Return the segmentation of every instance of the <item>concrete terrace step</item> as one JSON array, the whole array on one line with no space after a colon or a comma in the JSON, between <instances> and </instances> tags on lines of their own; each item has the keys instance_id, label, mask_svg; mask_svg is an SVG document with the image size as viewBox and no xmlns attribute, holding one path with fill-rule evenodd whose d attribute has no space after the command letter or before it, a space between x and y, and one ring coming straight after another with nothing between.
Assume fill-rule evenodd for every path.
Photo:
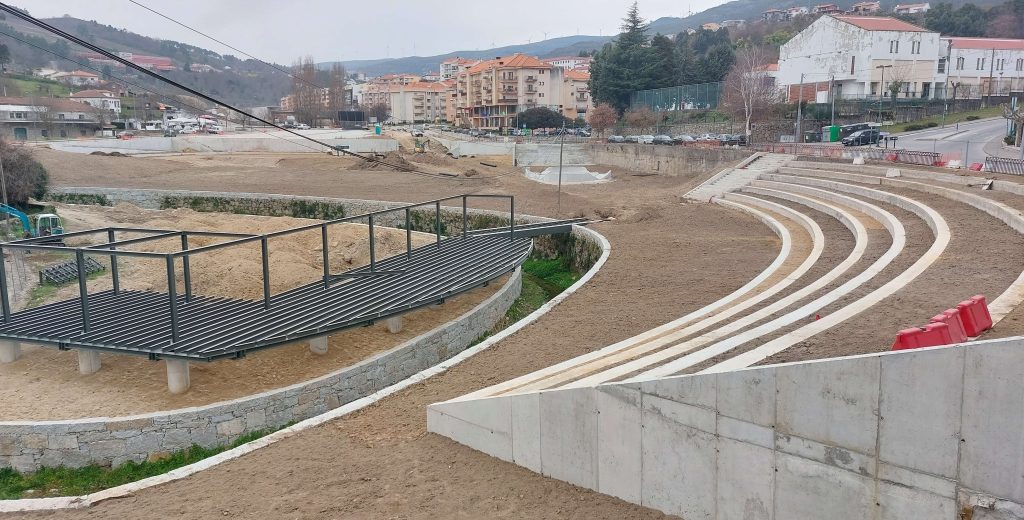
<instances>
[{"instance_id":1,"label":"concrete terrace step","mask_svg":"<svg viewBox=\"0 0 1024 520\"><path fill-rule=\"evenodd\" d=\"M727 169L714 176L684 195L688 199L706 202L716 197L721 197L726 193L739 190L758 178L762 174L775 172L781 167L794 160L794 156L781 154L757 153L736 167Z\"/></svg>"}]
</instances>

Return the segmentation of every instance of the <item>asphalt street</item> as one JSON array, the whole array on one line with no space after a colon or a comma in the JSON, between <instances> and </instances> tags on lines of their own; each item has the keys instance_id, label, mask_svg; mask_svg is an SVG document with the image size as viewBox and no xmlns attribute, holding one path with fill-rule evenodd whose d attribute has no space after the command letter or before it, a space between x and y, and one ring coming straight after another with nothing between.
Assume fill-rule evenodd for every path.
<instances>
[{"instance_id":1,"label":"asphalt street","mask_svg":"<svg viewBox=\"0 0 1024 520\"><path fill-rule=\"evenodd\" d=\"M1004 148L1001 141L1006 134L1006 120L1002 118L993 118L962 123L956 125L948 125L944 128L936 128L898 135L897 147L910 150L942 152L948 159L959 159L968 165L974 162L983 162L987 154L1013 158L1019 157L1016 150Z\"/></svg>"}]
</instances>

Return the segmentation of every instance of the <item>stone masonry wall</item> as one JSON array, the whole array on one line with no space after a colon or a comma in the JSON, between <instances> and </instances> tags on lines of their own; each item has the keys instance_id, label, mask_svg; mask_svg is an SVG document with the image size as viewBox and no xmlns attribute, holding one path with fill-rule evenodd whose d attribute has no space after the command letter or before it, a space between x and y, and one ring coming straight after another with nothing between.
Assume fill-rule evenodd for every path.
<instances>
[{"instance_id":1,"label":"stone masonry wall","mask_svg":"<svg viewBox=\"0 0 1024 520\"><path fill-rule=\"evenodd\" d=\"M93 463L116 466L127 461L141 461L184 449L194 444L206 447L225 445L250 432L275 428L321 414L384 388L451 357L472 345L492 328L519 296L521 288L521 272L518 268L498 292L462 316L392 349L353 365L313 380L239 399L205 406L126 417L34 422L28 421L0 422L0 468L11 467L22 472L57 466L79 467Z\"/></svg>"}]
</instances>

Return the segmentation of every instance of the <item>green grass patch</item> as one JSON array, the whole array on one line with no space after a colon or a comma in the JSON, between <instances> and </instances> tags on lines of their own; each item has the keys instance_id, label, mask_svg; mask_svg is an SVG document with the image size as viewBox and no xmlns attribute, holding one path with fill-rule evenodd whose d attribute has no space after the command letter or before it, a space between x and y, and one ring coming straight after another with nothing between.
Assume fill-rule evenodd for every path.
<instances>
[{"instance_id":1,"label":"green grass patch","mask_svg":"<svg viewBox=\"0 0 1024 520\"><path fill-rule=\"evenodd\" d=\"M0 499L36 498L58 496L73 496L87 494L166 473L172 470L197 462L267 435L279 429L258 430L242 436L229 445L212 448L205 448L195 445L187 449L173 453L168 457L160 460L137 463L129 462L115 468L110 468L94 465L78 468L44 468L34 473L24 474L9 468L0 469ZM280 428L289 427L292 422Z\"/></svg>"},{"instance_id":2,"label":"green grass patch","mask_svg":"<svg viewBox=\"0 0 1024 520\"><path fill-rule=\"evenodd\" d=\"M953 113L948 113L945 118L945 122L946 126L954 125L959 122L971 121L983 118L987 118L1000 116L1003 113L1001 107L990 107L977 110ZM942 115L937 115L915 121L884 127L883 130L892 133L898 133L924 129L939 126L942 122Z\"/></svg>"},{"instance_id":3,"label":"green grass patch","mask_svg":"<svg viewBox=\"0 0 1024 520\"><path fill-rule=\"evenodd\" d=\"M51 284L41 284L33 288L26 304L26 309L29 309L37 307L48 301L52 300L57 294L59 287Z\"/></svg>"},{"instance_id":4,"label":"green grass patch","mask_svg":"<svg viewBox=\"0 0 1024 520\"><path fill-rule=\"evenodd\" d=\"M570 270L560 258L553 259L531 258L526 261L523 265L523 272L538 279L538 283L553 297L566 289L579 280L580 276Z\"/></svg>"},{"instance_id":5,"label":"green grass patch","mask_svg":"<svg viewBox=\"0 0 1024 520\"><path fill-rule=\"evenodd\" d=\"M28 97L40 96L47 97L54 96L63 97L67 97L71 94L71 90L68 86L55 81L27 76L13 75L5 75L0 81L8 86L8 94L14 96L18 95Z\"/></svg>"}]
</instances>

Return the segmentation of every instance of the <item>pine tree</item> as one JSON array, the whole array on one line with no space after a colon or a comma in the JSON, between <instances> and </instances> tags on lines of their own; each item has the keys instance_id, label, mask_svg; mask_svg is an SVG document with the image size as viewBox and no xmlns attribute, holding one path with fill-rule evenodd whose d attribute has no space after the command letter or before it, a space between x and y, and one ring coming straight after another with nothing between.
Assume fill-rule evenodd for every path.
<instances>
[{"instance_id":1,"label":"pine tree","mask_svg":"<svg viewBox=\"0 0 1024 520\"><path fill-rule=\"evenodd\" d=\"M654 60L653 67L652 88L660 88L673 86L681 84L680 61L675 44L667 37L658 33L651 41L651 47Z\"/></svg>"},{"instance_id":2,"label":"pine tree","mask_svg":"<svg viewBox=\"0 0 1024 520\"><path fill-rule=\"evenodd\" d=\"M644 46L647 42L647 37L646 35L647 25L640 15L637 2L634 2L628 11L621 27L622 32L617 39L617 44L623 49L629 49Z\"/></svg>"}]
</instances>

